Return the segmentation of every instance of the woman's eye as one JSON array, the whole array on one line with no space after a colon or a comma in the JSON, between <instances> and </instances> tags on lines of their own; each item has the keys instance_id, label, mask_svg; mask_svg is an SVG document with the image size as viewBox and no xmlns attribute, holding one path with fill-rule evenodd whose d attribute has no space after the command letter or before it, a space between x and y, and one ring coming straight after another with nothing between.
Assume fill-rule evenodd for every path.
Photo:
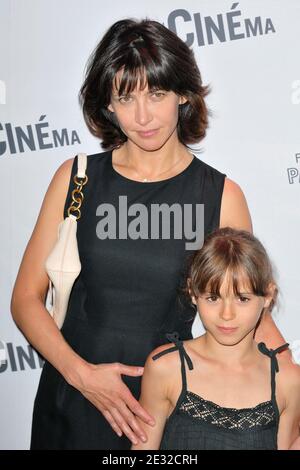
<instances>
[{"instance_id":1,"label":"woman's eye","mask_svg":"<svg viewBox=\"0 0 300 470\"><path fill-rule=\"evenodd\" d=\"M127 103L131 101L132 97L129 95L124 95L120 97L119 98L119 102L122 103ZM155 98L159 99L163 97L166 93L157 91L158 92L152 92L151 95Z\"/></svg>"},{"instance_id":2,"label":"woman's eye","mask_svg":"<svg viewBox=\"0 0 300 470\"><path fill-rule=\"evenodd\" d=\"M151 93L151 96L155 98L159 99L165 96L166 94L166 92L157 90L158 91L153 90Z\"/></svg>"},{"instance_id":3,"label":"woman's eye","mask_svg":"<svg viewBox=\"0 0 300 470\"><path fill-rule=\"evenodd\" d=\"M128 101L131 97L128 95L124 96L121 96L119 99L120 102L128 102Z\"/></svg>"}]
</instances>

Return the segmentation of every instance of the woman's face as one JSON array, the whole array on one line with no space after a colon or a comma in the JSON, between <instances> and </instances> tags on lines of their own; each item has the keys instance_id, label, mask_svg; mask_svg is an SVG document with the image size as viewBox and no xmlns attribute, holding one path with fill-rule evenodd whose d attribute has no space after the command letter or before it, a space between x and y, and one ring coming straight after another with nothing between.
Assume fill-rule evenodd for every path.
<instances>
[{"instance_id":1,"label":"woman's face","mask_svg":"<svg viewBox=\"0 0 300 470\"><path fill-rule=\"evenodd\" d=\"M140 81L138 81L136 89L132 92L126 95L119 97L117 91L120 81L120 72L118 72L116 78L116 82L113 87L111 99L108 109L115 114L119 124L123 132L131 142L141 148L149 151L161 148L172 136L177 138L178 105L187 102L186 98L177 96L173 91L157 90L148 90L148 84L144 90L140 90Z\"/></svg>"},{"instance_id":2,"label":"woman's face","mask_svg":"<svg viewBox=\"0 0 300 470\"><path fill-rule=\"evenodd\" d=\"M199 314L206 332L212 336L219 344L228 345L233 345L237 344L250 334L253 336L254 331L262 312L264 308L269 306L273 296L271 289L269 295L264 297L253 294L247 286L248 283L241 284L239 295L236 296L229 284L229 275L226 275L220 289L220 296L214 295L208 292L201 294L198 298L192 297L192 301L197 306Z\"/></svg>"}]
</instances>

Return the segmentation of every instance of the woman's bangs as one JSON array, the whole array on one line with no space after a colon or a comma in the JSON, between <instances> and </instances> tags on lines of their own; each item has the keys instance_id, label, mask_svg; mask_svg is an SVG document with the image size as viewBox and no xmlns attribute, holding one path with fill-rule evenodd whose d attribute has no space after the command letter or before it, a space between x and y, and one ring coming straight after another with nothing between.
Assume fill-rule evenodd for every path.
<instances>
[{"instance_id":1,"label":"woman's bangs","mask_svg":"<svg viewBox=\"0 0 300 470\"><path fill-rule=\"evenodd\" d=\"M166 72L160 64L154 62L152 57L143 58L139 56L139 60L127 61L126 64L121 67L115 76L114 85L118 92L119 96L132 92L136 89L143 90L148 86L149 90L152 91L162 89L167 90L171 89L170 85L171 81L169 80ZM117 79L120 71L120 80Z\"/></svg>"}]
</instances>

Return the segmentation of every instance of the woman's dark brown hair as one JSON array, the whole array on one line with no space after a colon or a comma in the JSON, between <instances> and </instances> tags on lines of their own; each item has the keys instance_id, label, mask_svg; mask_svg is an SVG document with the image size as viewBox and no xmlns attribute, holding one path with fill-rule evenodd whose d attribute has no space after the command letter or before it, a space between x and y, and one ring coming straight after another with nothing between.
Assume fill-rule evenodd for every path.
<instances>
[{"instance_id":1,"label":"woman's dark brown hair","mask_svg":"<svg viewBox=\"0 0 300 470\"><path fill-rule=\"evenodd\" d=\"M180 96L185 96L188 101L179 105L179 115L177 127L179 141L184 145L196 143L203 139L206 133L209 112L203 98L209 93L209 86L203 86L200 72L196 63L193 51L174 33L158 22L147 19L142 20L128 19L118 21L109 28L91 55L87 63L84 82L79 93L79 100L82 108L85 121L91 133L102 140L102 149L110 149L120 146L127 140L127 136L122 132L114 113L108 110L114 81L117 71L122 70L122 78L118 92L120 97L124 92L129 93L135 89L138 81L143 82L142 89L148 84L149 90L160 90L172 91Z\"/></svg>"},{"instance_id":2,"label":"woman's dark brown hair","mask_svg":"<svg viewBox=\"0 0 300 470\"><path fill-rule=\"evenodd\" d=\"M274 280L272 264L264 247L260 241L248 231L234 229L229 227L216 230L207 236L201 249L194 253L190 260L187 272L186 282L183 292L189 299L192 295L196 298L206 292L209 292L214 295L220 296L220 288L227 272L229 273L232 282L231 286L235 295L239 295L241 291L241 287L247 287L254 294L258 296L266 296L269 292L269 284L277 285ZM270 308L271 311L275 301L275 297L278 292L277 286ZM243 280L246 286L242 284Z\"/></svg>"}]
</instances>

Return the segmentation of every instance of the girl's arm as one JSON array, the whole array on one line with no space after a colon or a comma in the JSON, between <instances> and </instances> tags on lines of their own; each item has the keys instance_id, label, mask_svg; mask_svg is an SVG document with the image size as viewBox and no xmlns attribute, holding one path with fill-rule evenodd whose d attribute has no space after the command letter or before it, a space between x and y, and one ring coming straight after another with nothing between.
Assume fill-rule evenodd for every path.
<instances>
[{"instance_id":1,"label":"girl's arm","mask_svg":"<svg viewBox=\"0 0 300 470\"><path fill-rule=\"evenodd\" d=\"M293 443L289 449L290 450L300 450L300 422L299 425L299 437L297 437L297 438Z\"/></svg>"},{"instance_id":2,"label":"girl's arm","mask_svg":"<svg viewBox=\"0 0 300 470\"><path fill-rule=\"evenodd\" d=\"M168 383L170 383L170 373L173 369L170 365L172 359L167 354L154 361L152 357L161 351L170 348L171 344L166 344L157 348L150 353L145 363L141 387L141 393L139 401L143 408L147 410L150 415L154 417L156 423L155 426L150 426L138 420L148 437L147 442L143 443L133 444L131 450L159 450L166 421L171 408L171 403L168 398Z\"/></svg>"},{"instance_id":3,"label":"girl's arm","mask_svg":"<svg viewBox=\"0 0 300 470\"><path fill-rule=\"evenodd\" d=\"M286 405L280 417L278 435L278 450L300 450L300 367L296 365L286 365L282 371L282 384L284 388L284 392Z\"/></svg>"}]
</instances>

